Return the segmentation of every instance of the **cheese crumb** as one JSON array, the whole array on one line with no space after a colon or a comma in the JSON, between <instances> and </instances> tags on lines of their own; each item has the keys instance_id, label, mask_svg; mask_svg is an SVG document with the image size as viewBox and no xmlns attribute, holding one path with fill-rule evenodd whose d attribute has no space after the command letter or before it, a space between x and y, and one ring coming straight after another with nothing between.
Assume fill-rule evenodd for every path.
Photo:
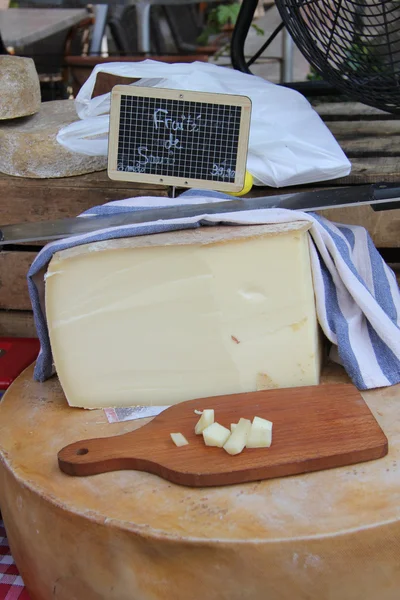
<instances>
[{"instance_id":1,"label":"cheese crumb","mask_svg":"<svg viewBox=\"0 0 400 600\"><path fill-rule=\"evenodd\" d=\"M189 443L185 437L180 433L171 433L170 435L172 440L177 447L188 445Z\"/></svg>"},{"instance_id":2,"label":"cheese crumb","mask_svg":"<svg viewBox=\"0 0 400 600\"><path fill-rule=\"evenodd\" d=\"M214 409L205 409L202 413L201 417L200 418L195 427L195 432L198 436L198 434L202 434L205 429L214 422Z\"/></svg>"}]
</instances>

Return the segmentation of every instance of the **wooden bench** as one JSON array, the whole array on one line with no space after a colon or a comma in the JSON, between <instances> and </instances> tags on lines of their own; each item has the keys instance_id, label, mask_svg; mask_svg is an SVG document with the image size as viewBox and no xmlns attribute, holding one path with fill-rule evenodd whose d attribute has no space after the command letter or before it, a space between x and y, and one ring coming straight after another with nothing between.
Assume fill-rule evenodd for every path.
<instances>
[{"instance_id":1,"label":"wooden bench","mask_svg":"<svg viewBox=\"0 0 400 600\"><path fill-rule=\"evenodd\" d=\"M69 178L48 180L15 178L0 174L0 206L1 224L25 221L35 221L74 216L88 208L108 201L143 195L167 196L167 188L159 186L139 185L113 181L104 172ZM353 164L352 172L348 177L320 184L319 187L346 185L354 186L381 181L392 182L400 181L400 118L360 104L344 103L328 103L315 107L339 142ZM0 250L0 336L29 336L35 333L26 282L26 273L37 252L37 245L24 245ZM400 210L375 212L368 206L322 211L326 217L334 221L365 226L385 258L400 275ZM260 195L275 194L276 190L269 188L256 188L250 193Z\"/></svg>"}]
</instances>

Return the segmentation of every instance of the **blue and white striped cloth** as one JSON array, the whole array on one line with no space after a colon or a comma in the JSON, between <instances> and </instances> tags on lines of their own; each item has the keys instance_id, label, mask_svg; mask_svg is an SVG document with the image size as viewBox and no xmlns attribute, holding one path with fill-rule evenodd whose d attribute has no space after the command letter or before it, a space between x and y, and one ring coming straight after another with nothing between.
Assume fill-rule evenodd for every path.
<instances>
[{"instance_id":1,"label":"blue and white striped cloth","mask_svg":"<svg viewBox=\"0 0 400 600\"><path fill-rule=\"evenodd\" d=\"M394 273L383 261L366 230L358 226L335 224L315 214L279 209L267 209L219 215L202 215L191 218L123 226L100 230L93 233L76 236L50 243L38 254L28 273L28 283L35 321L41 347L34 374L36 380L43 381L53 374L54 369L45 314L44 297L45 274L49 261L55 252L75 246L92 242L223 223L249 225L271 223L281 223L295 220L308 221L311 225L309 233L311 260L318 318L324 334L332 343L338 357L356 386L360 389L367 389L400 383L400 294ZM83 215L106 214L173 205L180 202L201 203L231 199L231 197L215 192L190 190L174 200L156 197L142 197L112 202L86 211Z\"/></svg>"}]
</instances>

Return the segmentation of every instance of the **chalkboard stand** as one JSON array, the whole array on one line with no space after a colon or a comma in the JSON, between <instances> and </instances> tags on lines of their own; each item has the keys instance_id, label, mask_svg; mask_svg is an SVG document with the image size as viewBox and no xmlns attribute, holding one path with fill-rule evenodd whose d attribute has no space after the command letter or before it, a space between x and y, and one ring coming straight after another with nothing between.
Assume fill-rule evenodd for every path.
<instances>
[{"instance_id":1,"label":"chalkboard stand","mask_svg":"<svg viewBox=\"0 0 400 600\"><path fill-rule=\"evenodd\" d=\"M228 192L239 192L244 188L251 112L251 101L247 96L118 85L112 89L111 101L108 164L108 176L114 180L165 185L183 188L197 188ZM177 195L173 188L172 197Z\"/></svg>"}]
</instances>

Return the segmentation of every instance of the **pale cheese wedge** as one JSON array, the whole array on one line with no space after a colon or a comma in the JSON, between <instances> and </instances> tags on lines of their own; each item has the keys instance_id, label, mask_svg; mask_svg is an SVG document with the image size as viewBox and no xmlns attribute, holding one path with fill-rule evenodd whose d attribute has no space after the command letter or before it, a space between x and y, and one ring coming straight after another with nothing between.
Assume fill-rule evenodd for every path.
<instances>
[{"instance_id":1,"label":"pale cheese wedge","mask_svg":"<svg viewBox=\"0 0 400 600\"><path fill-rule=\"evenodd\" d=\"M319 384L319 338L311 270L308 230L310 223L292 222L266 225L206 227L85 244L55 253L46 272L45 307L54 364L69 405L90 408L129 406L170 405L189 400L265 389Z\"/></svg>"}]
</instances>

